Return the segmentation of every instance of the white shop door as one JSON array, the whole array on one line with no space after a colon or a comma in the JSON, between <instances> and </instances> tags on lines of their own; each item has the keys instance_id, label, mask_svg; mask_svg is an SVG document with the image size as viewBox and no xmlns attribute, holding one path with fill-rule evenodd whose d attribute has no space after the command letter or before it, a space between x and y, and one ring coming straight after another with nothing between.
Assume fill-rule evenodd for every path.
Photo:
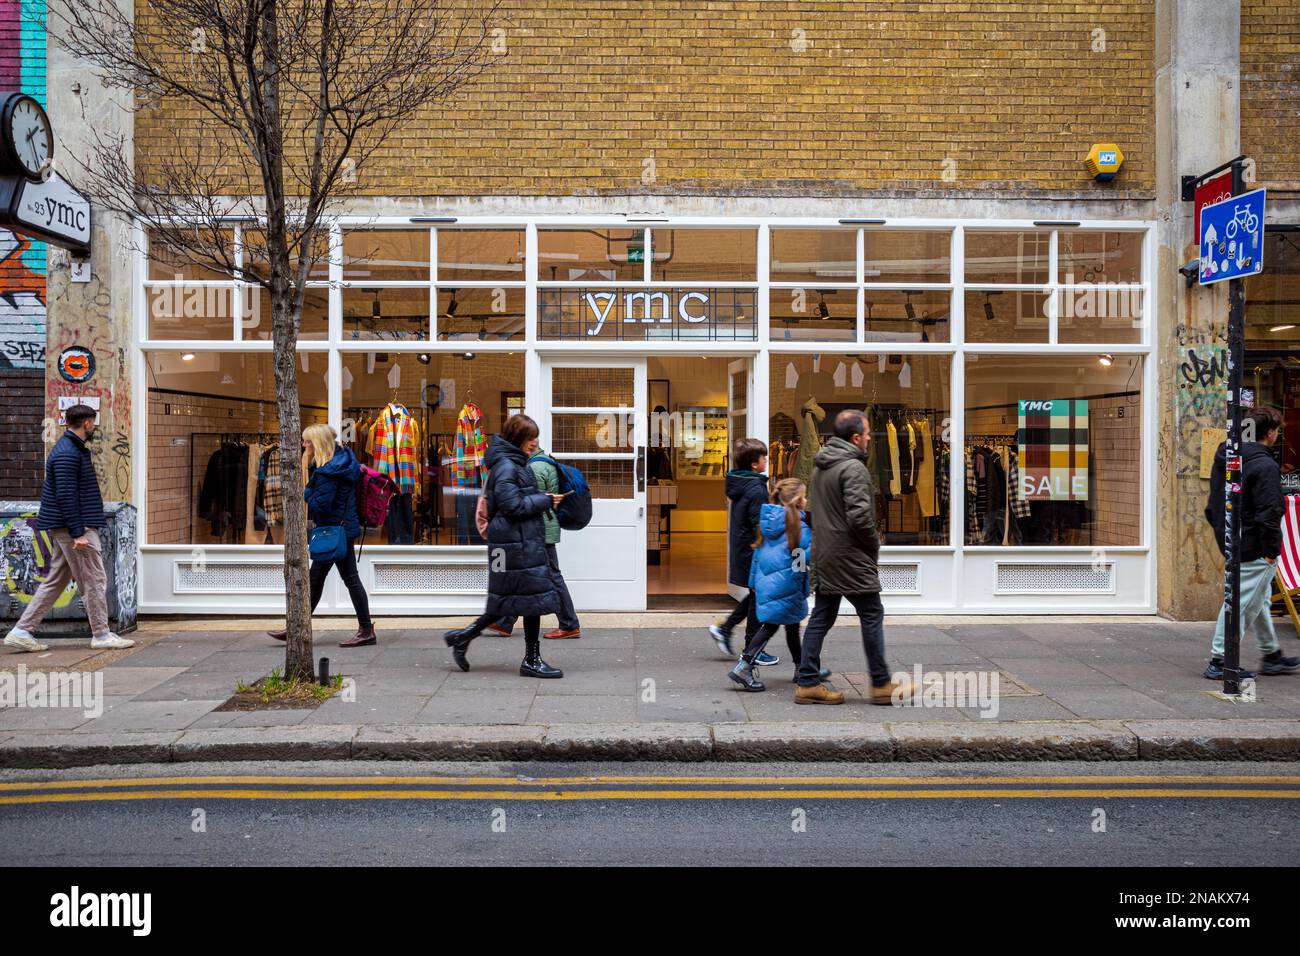
<instances>
[{"instance_id":1,"label":"white shop door","mask_svg":"<svg viewBox=\"0 0 1300 956\"><path fill-rule=\"evenodd\" d=\"M545 392L540 426L542 445L555 459L581 468L591 488L594 508L591 524L580 532L564 531L558 550L561 568L578 610L644 610L646 606L646 460L645 409L647 393L645 360L542 359L542 376Z\"/></svg>"},{"instance_id":2,"label":"white shop door","mask_svg":"<svg viewBox=\"0 0 1300 956\"><path fill-rule=\"evenodd\" d=\"M727 468L736 467L733 460L735 442L741 438L752 435L749 412L750 398L753 392L752 360L744 357L728 364L728 437ZM748 589L727 583L727 592L738 600L744 597ZM730 501L727 501L728 529L730 525ZM727 548L729 562L731 548ZM728 581L731 575L728 568Z\"/></svg>"}]
</instances>

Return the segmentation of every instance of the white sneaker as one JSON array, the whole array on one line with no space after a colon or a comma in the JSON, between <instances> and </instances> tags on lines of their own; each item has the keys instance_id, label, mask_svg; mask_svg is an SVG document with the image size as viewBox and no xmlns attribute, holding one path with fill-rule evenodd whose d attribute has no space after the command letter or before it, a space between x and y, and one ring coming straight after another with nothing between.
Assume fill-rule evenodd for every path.
<instances>
[{"instance_id":1,"label":"white sneaker","mask_svg":"<svg viewBox=\"0 0 1300 956\"><path fill-rule=\"evenodd\" d=\"M37 642L30 633L22 629L15 627L8 633L3 642L6 646L15 648L21 651L32 652L44 651L48 649L47 645Z\"/></svg>"},{"instance_id":2,"label":"white sneaker","mask_svg":"<svg viewBox=\"0 0 1300 956\"><path fill-rule=\"evenodd\" d=\"M90 645L92 649L124 649L134 646L135 641L122 638L112 632L108 632L107 634L95 637L92 637Z\"/></svg>"}]
</instances>

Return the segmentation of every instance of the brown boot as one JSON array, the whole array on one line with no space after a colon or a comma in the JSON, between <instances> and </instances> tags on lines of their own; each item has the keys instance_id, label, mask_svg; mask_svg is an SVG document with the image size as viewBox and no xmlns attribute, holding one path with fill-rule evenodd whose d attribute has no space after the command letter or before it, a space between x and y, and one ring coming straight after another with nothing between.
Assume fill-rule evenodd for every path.
<instances>
[{"instance_id":1,"label":"brown boot","mask_svg":"<svg viewBox=\"0 0 1300 956\"><path fill-rule=\"evenodd\" d=\"M544 633L543 637L547 639L571 639L580 637L581 633L580 628L570 629L556 628Z\"/></svg>"},{"instance_id":2,"label":"brown boot","mask_svg":"<svg viewBox=\"0 0 1300 956\"><path fill-rule=\"evenodd\" d=\"M265 632L273 639L280 641L285 641L287 638L287 629L281 629L277 630L272 630Z\"/></svg>"},{"instance_id":3,"label":"brown boot","mask_svg":"<svg viewBox=\"0 0 1300 956\"><path fill-rule=\"evenodd\" d=\"M811 687L798 686L796 690L795 699L796 704L820 704L835 705L844 703L844 696L842 692L833 690L830 686L824 683L820 683Z\"/></svg>"},{"instance_id":4,"label":"brown boot","mask_svg":"<svg viewBox=\"0 0 1300 956\"><path fill-rule=\"evenodd\" d=\"M512 631L505 628L496 622L487 625L487 629L506 637L512 636Z\"/></svg>"},{"instance_id":5,"label":"brown boot","mask_svg":"<svg viewBox=\"0 0 1300 956\"><path fill-rule=\"evenodd\" d=\"M339 642L339 647L344 648L358 647L376 644L376 635L373 623L372 624L361 626L353 637Z\"/></svg>"},{"instance_id":6,"label":"brown boot","mask_svg":"<svg viewBox=\"0 0 1300 956\"><path fill-rule=\"evenodd\" d=\"M889 683L878 687L873 687L871 691L871 703L875 705L889 706L895 703L903 704L910 700L915 692L915 686L909 681L899 681L891 679Z\"/></svg>"}]
</instances>

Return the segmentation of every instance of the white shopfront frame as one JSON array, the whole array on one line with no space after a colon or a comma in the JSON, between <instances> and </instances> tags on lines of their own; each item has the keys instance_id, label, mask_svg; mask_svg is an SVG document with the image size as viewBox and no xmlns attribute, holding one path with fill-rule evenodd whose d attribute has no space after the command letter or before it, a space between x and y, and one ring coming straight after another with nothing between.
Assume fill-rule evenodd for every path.
<instances>
[{"instance_id":1,"label":"white shopfront frame","mask_svg":"<svg viewBox=\"0 0 1300 956\"><path fill-rule=\"evenodd\" d=\"M1154 221L897 218L866 220L826 218L661 216L650 220L618 215L530 215L522 216L459 216L438 222L428 217L341 217L332 229L329 286L329 339L300 341L300 351L322 353L329 361L329 421L338 429L342 420L342 357L349 352L465 352L464 340L436 340L438 229L513 228L525 230L526 264L522 281L446 282L443 286L513 287L524 290L525 326L523 339L473 342L473 352L523 352L526 410L540 419L543 357L595 358L688 354L750 359L752 374L748 413L757 437L767 441L770 362L773 356L829 352L932 354L950 357L951 444L964 447L965 361L967 353L1096 357L1099 352L1142 356L1141 544L1129 547L964 546L963 508L950 507L950 545L882 548L881 567L886 610L904 614L1153 613L1156 608L1155 532L1157 371L1153 359L1155 319L1155 225ZM758 317L755 341L550 341L538 339L539 289L594 283L538 282L538 228L753 228L758 246L755 282L610 282L610 288L720 287L753 289ZM140 610L145 613L269 614L284 609L278 545L149 545L146 413L134 416L133 457L139 515ZM772 228L857 229L857 282L842 284L857 291L857 339L833 341L771 340L768 322L771 289L801 284L768 282L769 232ZM343 340L343 229L429 229L431 328L428 340ZM951 281L928 286L951 291L950 342L873 342L864 340L864 230L943 230L951 235ZM1142 281L1128 287L1141 292L1145 312L1140 341L1134 344L1057 344L1058 275L1057 229L1141 233ZM967 231L1049 231L1048 282L1034 286L1050 296L1048 344L966 344L963 340L965 295L964 238ZM478 613L486 579L486 550L480 547L368 544L360 568L375 613L401 615ZM132 385L136 408L147 408L146 352L271 352L270 341L241 340L237 320L232 341L149 339L146 289L169 283L148 281L145 252L135 262ZM319 612L351 614L350 603L337 575L330 575ZM963 456L953 454L950 477L954 506L964 492ZM365 288L427 285L366 280L354 284ZM978 283L981 290L1027 291L1024 286ZM880 283L877 289L919 289L927 283ZM135 248L145 250L144 230L137 229Z\"/></svg>"}]
</instances>

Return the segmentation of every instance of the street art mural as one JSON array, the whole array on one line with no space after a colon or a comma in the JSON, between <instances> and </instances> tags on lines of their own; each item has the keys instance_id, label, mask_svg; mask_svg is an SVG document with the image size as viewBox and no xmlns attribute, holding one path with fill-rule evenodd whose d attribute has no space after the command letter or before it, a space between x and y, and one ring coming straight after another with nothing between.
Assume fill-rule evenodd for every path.
<instances>
[{"instance_id":1,"label":"street art mural","mask_svg":"<svg viewBox=\"0 0 1300 956\"><path fill-rule=\"evenodd\" d=\"M44 243L30 241L6 230L0 230L0 369L44 369L46 321L46 248ZM44 105L46 101L46 28L44 0L0 0L0 91L22 91L31 95Z\"/></svg>"}]
</instances>

